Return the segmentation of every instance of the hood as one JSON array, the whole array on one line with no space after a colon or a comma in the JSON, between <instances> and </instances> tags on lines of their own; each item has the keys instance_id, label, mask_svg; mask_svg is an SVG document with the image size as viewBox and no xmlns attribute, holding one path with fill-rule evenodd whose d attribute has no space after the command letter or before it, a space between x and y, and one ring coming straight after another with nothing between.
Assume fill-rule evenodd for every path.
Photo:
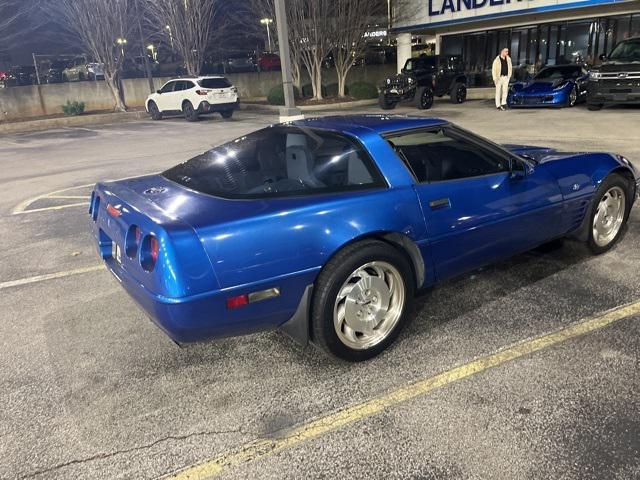
<instances>
[{"instance_id":1,"label":"hood","mask_svg":"<svg viewBox=\"0 0 640 480\"><path fill-rule=\"evenodd\" d=\"M638 61L607 60L598 67L594 67L593 71L605 73L610 72L640 72L640 62Z\"/></svg>"},{"instance_id":2,"label":"hood","mask_svg":"<svg viewBox=\"0 0 640 480\"><path fill-rule=\"evenodd\" d=\"M552 161L556 161L580 155L585 152L561 152L553 148L524 145L505 144L507 145L501 145L508 150L516 154L532 160L539 164L547 163Z\"/></svg>"},{"instance_id":3,"label":"hood","mask_svg":"<svg viewBox=\"0 0 640 480\"><path fill-rule=\"evenodd\" d=\"M570 83L570 79L556 79L552 80L535 80L525 84L520 84L522 85L518 90L524 91L530 93L543 93L552 92L556 88L564 84Z\"/></svg>"}]
</instances>

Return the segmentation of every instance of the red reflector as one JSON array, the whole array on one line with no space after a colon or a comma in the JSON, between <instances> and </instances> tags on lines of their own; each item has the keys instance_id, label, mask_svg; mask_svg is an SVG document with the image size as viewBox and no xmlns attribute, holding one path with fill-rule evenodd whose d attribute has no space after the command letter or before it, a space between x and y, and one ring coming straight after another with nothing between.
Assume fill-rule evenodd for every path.
<instances>
[{"instance_id":1,"label":"red reflector","mask_svg":"<svg viewBox=\"0 0 640 480\"><path fill-rule=\"evenodd\" d=\"M108 204L107 207L107 212L113 217L118 217L122 215L122 212L110 204Z\"/></svg>"},{"instance_id":2,"label":"red reflector","mask_svg":"<svg viewBox=\"0 0 640 480\"><path fill-rule=\"evenodd\" d=\"M150 242L150 255L154 265L157 261L159 252L159 244L157 238L154 236L152 236Z\"/></svg>"},{"instance_id":3,"label":"red reflector","mask_svg":"<svg viewBox=\"0 0 640 480\"><path fill-rule=\"evenodd\" d=\"M232 297L227 299L226 301L226 305L228 309L235 309L246 305L250 302L249 301L248 295L239 295L241 296Z\"/></svg>"}]
</instances>

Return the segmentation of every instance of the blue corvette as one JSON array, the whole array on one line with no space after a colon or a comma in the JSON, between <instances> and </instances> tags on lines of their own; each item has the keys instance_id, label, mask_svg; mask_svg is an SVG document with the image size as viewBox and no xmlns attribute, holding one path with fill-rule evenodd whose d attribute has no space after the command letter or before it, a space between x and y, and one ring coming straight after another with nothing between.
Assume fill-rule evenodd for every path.
<instances>
[{"instance_id":1,"label":"blue corvette","mask_svg":"<svg viewBox=\"0 0 640 480\"><path fill-rule=\"evenodd\" d=\"M507 100L508 107L532 107L541 106L572 107L577 103L586 100L588 79L588 71L580 65L560 65L543 68L529 83L516 83L510 88Z\"/></svg>"},{"instance_id":2,"label":"blue corvette","mask_svg":"<svg viewBox=\"0 0 640 480\"><path fill-rule=\"evenodd\" d=\"M566 236L579 237L596 254L607 251L619 239L640 185L638 171L623 157L607 153L563 153L547 148L497 145L443 120L394 116L345 116L305 120L265 128L215 148L160 174L95 185L89 210L99 253L110 271L160 328L178 344L280 328L304 344L310 341L332 355L350 361L366 360L392 344L406 322L415 292L446 279Z\"/></svg>"}]
</instances>

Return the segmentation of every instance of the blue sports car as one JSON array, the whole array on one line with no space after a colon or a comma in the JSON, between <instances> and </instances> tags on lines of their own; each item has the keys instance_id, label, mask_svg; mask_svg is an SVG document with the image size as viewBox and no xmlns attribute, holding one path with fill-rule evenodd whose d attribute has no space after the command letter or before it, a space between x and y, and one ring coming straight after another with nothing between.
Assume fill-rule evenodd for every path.
<instances>
[{"instance_id":1,"label":"blue sports car","mask_svg":"<svg viewBox=\"0 0 640 480\"><path fill-rule=\"evenodd\" d=\"M532 107L541 106L572 107L577 103L586 100L588 81L589 77L588 72L582 65L564 65L545 67L530 81L517 83L511 86L508 94L507 103L510 107Z\"/></svg>"},{"instance_id":2,"label":"blue sports car","mask_svg":"<svg viewBox=\"0 0 640 480\"><path fill-rule=\"evenodd\" d=\"M438 282L566 236L578 237L596 254L609 250L620 237L640 186L639 172L623 156L607 153L562 153L549 148L495 144L440 119L374 115L315 118L267 127L205 152L160 174L97 184L91 197L90 214L99 253L114 276L160 328L178 344L280 328L305 345L309 341L336 357L351 361L367 360L390 345L407 322L414 293Z\"/></svg>"}]
</instances>

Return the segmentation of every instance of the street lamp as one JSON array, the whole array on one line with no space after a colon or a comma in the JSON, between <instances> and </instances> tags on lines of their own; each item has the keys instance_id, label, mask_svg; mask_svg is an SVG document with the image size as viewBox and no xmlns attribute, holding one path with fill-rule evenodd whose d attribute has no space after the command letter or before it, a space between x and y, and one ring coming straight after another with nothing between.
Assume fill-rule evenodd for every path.
<instances>
[{"instance_id":1,"label":"street lamp","mask_svg":"<svg viewBox=\"0 0 640 480\"><path fill-rule=\"evenodd\" d=\"M147 48L151 53L152 59L155 61L157 61L157 53L154 45L152 44L150 44Z\"/></svg>"},{"instance_id":2,"label":"street lamp","mask_svg":"<svg viewBox=\"0 0 640 480\"><path fill-rule=\"evenodd\" d=\"M120 45L122 57L123 56L125 55L124 51L124 47L127 43L127 40L123 38L118 38L116 41L117 44Z\"/></svg>"},{"instance_id":3,"label":"street lamp","mask_svg":"<svg viewBox=\"0 0 640 480\"><path fill-rule=\"evenodd\" d=\"M268 41L269 50L267 51L271 52L272 50L272 45L270 33L270 24L274 21L270 18L261 18L260 23L266 26Z\"/></svg>"},{"instance_id":4,"label":"street lamp","mask_svg":"<svg viewBox=\"0 0 640 480\"><path fill-rule=\"evenodd\" d=\"M166 25L165 29L167 30L169 35L171 47L173 51L174 45L172 31L170 25Z\"/></svg>"}]
</instances>

